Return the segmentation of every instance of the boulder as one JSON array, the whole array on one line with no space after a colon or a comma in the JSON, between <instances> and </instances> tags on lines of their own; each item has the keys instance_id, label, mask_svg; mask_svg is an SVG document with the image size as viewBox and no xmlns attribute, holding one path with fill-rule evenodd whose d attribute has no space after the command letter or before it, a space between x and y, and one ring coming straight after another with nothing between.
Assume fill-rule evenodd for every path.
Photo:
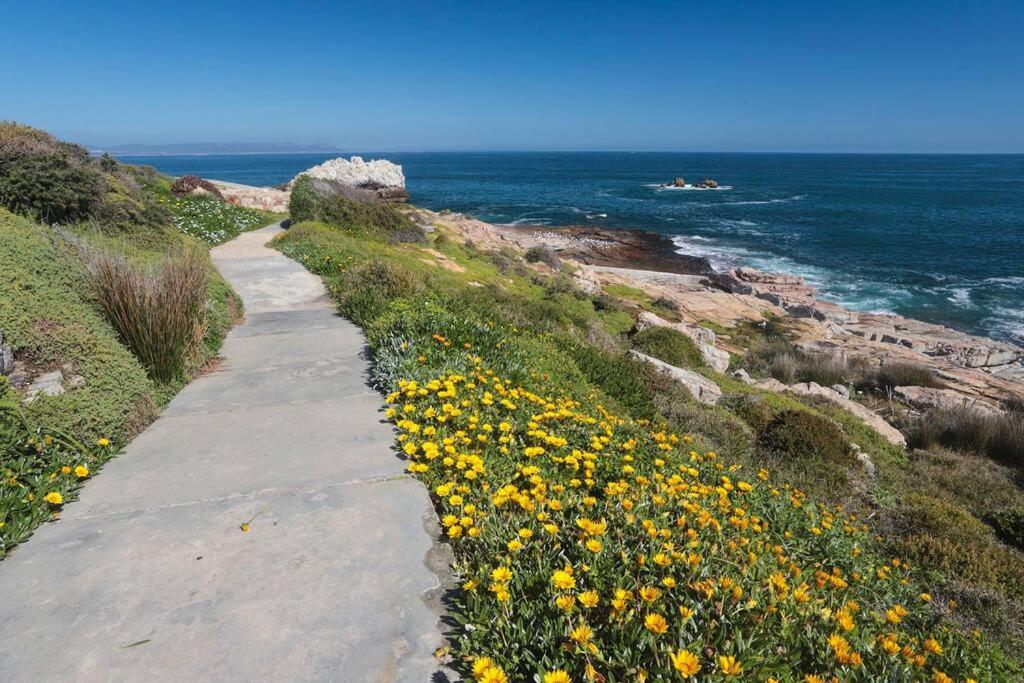
<instances>
[{"instance_id":1,"label":"boulder","mask_svg":"<svg viewBox=\"0 0 1024 683\"><path fill-rule=\"evenodd\" d=\"M851 394L849 388L844 385L839 384L835 384L830 387L830 389L846 399L849 399Z\"/></svg>"},{"instance_id":2,"label":"boulder","mask_svg":"<svg viewBox=\"0 0 1024 683\"><path fill-rule=\"evenodd\" d=\"M746 384L753 384L754 381L749 374L745 369L739 368L731 373L732 377Z\"/></svg>"},{"instance_id":3,"label":"boulder","mask_svg":"<svg viewBox=\"0 0 1024 683\"><path fill-rule=\"evenodd\" d=\"M573 274L573 280L576 287L581 291L589 295L595 295L601 293L601 286L600 282L593 272L583 267L579 267Z\"/></svg>"},{"instance_id":4,"label":"boulder","mask_svg":"<svg viewBox=\"0 0 1024 683\"><path fill-rule=\"evenodd\" d=\"M676 177L671 184L674 187L685 187L686 183L685 179L681 177Z\"/></svg>"},{"instance_id":5,"label":"boulder","mask_svg":"<svg viewBox=\"0 0 1024 683\"><path fill-rule=\"evenodd\" d=\"M713 405L718 403L722 396L722 391L714 382L698 373L671 365L653 357L631 349L631 355L648 363L664 374L681 383L689 392L693 398L706 404Z\"/></svg>"},{"instance_id":6,"label":"boulder","mask_svg":"<svg viewBox=\"0 0 1024 683\"><path fill-rule=\"evenodd\" d=\"M716 347L716 336L714 332L698 325L683 322L673 323L663 319L647 310L640 313L636 325L636 330L641 331L650 327L667 327L682 333L693 341L706 365L719 372L725 372L729 366L730 358L729 353Z\"/></svg>"},{"instance_id":7,"label":"boulder","mask_svg":"<svg viewBox=\"0 0 1024 683\"><path fill-rule=\"evenodd\" d=\"M1000 409L983 401L948 388L942 388L911 386L901 386L893 388L893 397L922 412L934 409L946 409L967 408L990 414L1000 413Z\"/></svg>"},{"instance_id":8,"label":"boulder","mask_svg":"<svg viewBox=\"0 0 1024 683\"><path fill-rule=\"evenodd\" d=\"M807 397L818 397L832 402L860 419L890 442L901 447L906 445L906 440L902 433L888 423L880 416L866 407L849 399L832 389L810 382L785 386L784 391Z\"/></svg>"},{"instance_id":9,"label":"boulder","mask_svg":"<svg viewBox=\"0 0 1024 683\"><path fill-rule=\"evenodd\" d=\"M63 383L64 378L63 374L59 369L51 372L45 373L39 376L28 386L25 399L26 403L30 403L39 396L57 396L63 394L65 390Z\"/></svg>"},{"instance_id":10,"label":"boulder","mask_svg":"<svg viewBox=\"0 0 1024 683\"><path fill-rule=\"evenodd\" d=\"M337 182L347 186L372 191L381 199L387 201L405 201L408 197L405 177L401 166L384 159L365 161L360 156L354 156L349 160L340 157L326 161L298 174Z\"/></svg>"}]
</instances>

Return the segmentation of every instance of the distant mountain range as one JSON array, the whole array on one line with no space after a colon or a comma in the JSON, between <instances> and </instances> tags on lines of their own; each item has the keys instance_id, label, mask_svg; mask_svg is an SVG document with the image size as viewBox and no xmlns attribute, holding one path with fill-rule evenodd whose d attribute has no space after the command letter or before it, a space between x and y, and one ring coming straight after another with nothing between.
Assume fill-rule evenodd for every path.
<instances>
[{"instance_id":1,"label":"distant mountain range","mask_svg":"<svg viewBox=\"0 0 1024 683\"><path fill-rule=\"evenodd\" d=\"M263 143L209 143L198 142L192 143L157 144L126 144L103 146L89 146L90 151L95 154L107 153L117 156L165 156L188 155L243 154L274 154L340 152L339 147L329 144Z\"/></svg>"}]
</instances>

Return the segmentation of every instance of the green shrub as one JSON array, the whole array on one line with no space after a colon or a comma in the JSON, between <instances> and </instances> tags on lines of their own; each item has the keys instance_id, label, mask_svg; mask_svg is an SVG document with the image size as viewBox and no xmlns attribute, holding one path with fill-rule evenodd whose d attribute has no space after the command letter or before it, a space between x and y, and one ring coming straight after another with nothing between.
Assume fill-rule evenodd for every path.
<instances>
[{"instance_id":1,"label":"green shrub","mask_svg":"<svg viewBox=\"0 0 1024 683\"><path fill-rule=\"evenodd\" d=\"M425 233L410 218L391 205L374 199L359 200L348 197L340 191L333 193L318 189L315 180L307 176L301 176L293 185L289 206L289 214L294 222L318 221L349 230L362 231L383 236L394 242L425 242Z\"/></svg>"},{"instance_id":2,"label":"green shrub","mask_svg":"<svg viewBox=\"0 0 1024 683\"><path fill-rule=\"evenodd\" d=\"M84 161L72 156L43 154L33 154L14 158L0 158L0 204L15 212L35 217L44 222L51 223L75 221L87 217L100 202L100 198L104 185L101 174Z\"/></svg>"},{"instance_id":3,"label":"green shrub","mask_svg":"<svg viewBox=\"0 0 1024 683\"><path fill-rule=\"evenodd\" d=\"M633 417L647 419L655 418L654 394L645 378L651 372L648 365L627 355L611 354L585 344L570 342L563 347L589 382L614 399Z\"/></svg>"},{"instance_id":4,"label":"green shrub","mask_svg":"<svg viewBox=\"0 0 1024 683\"><path fill-rule=\"evenodd\" d=\"M524 259L530 263L542 263L556 270L560 269L561 261L557 254L551 248L544 246L535 246L529 248L524 254Z\"/></svg>"},{"instance_id":5,"label":"green shrub","mask_svg":"<svg viewBox=\"0 0 1024 683\"><path fill-rule=\"evenodd\" d=\"M1002 542L1019 550L1024 550L1024 507L1016 507L995 512L987 516L985 520L993 529L998 537Z\"/></svg>"},{"instance_id":6,"label":"green shrub","mask_svg":"<svg viewBox=\"0 0 1024 683\"><path fill-rule=\"evenodd\" d=\"M632 335L631 342L633 347L647 354L674 366L684 368L696 368L705 366L700 353L692 339L677 330L666 327L652 326Z\"/></svg>"},{"instance_id":7,"label":"green shrub","mask_svg":"<svg viewBox=\"0 0 1024 683\"><path fill-rule=\"evenodd\" d=\"M789 459L819 460L850 467L853 463L849 440L831 420L807 411L786 410L775 416L766 426L759 436L759 445L769 452L779 454Z\"/></svg>"},{"instance_id":8,"label":"green shrub","mask_svg":"<svg viewBox=\"0 0 1024 683\"><path fill-rule=\"evenodd\" d=\"M392 262L380 260L372 260L345 271L330 283L330 290L337 300L342 313L358 324L367 326L382 314L393 299L411 296L422 290L420 282L407 270Z\"/></svg>"}]
</instances>

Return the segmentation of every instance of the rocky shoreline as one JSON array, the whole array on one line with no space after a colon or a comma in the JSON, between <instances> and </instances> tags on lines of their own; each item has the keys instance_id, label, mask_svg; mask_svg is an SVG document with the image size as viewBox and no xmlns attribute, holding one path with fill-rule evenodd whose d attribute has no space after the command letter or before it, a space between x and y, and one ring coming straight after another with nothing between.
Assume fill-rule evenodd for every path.
<instances>
[{"instance_id":1,"label":"rocky shoreline","mask_svg":"<svg viewBox=\"0 0 1024 683\"><path fill-rule=\"evenodd\" d=\"M968 405L984 411L1000 410L1003 403L1024 401L1024 348L1012 343L971 335L947 327L890 314L857 312L824 300L802 278L744 268L716 271L705 258L679 253L676 245L662 235L626 229L600 229L588 227L512 226L493 225L461 214L413 209L422 224L438 224L476 244L497 249L508 246L524 250L536 247L546 247L577 266L575 278L580 288L593 292L608 284L621 284L640 289L653 299L672 301L686 325L710 324L728 329L742 322L763 324L768 315L788 322L796 347L810 354L838 356L876 366L900 361L928 366L946 386L942 388L913 387L896 399L919 409ZM718 346L731 352L728 334L720 334Z\"/></svg>"}]
</instances>

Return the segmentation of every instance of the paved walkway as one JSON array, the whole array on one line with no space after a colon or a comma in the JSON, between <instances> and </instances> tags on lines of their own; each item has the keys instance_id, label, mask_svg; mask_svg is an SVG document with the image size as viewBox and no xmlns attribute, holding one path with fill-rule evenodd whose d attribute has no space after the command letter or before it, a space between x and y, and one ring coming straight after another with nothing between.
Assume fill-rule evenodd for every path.
<instances>
[{"instance_id":1,"label":"paved walkway","mask_svg":"<svg viewBox=\"0 0 1024 683\"><path fill-rule=\"evenodd\" d=\"M0 680L258 680L427 681L438 675L431 653L443 642L433 609L439 579L427 565L444 566L427 531L436 522L425 488L402 473L403 465L390 450L394 433L382 419L382 398L367 387L362 333L336 314L319 280L295 262L262 245L281 229L271 226L242 236L212 251L217 266L246 303L247 320L226 339L220 368L187 386L168 406L162 416L84 487L80 501L68 505L59 522L47 524L0 565Z\"/></svg>"}]
</instances>

